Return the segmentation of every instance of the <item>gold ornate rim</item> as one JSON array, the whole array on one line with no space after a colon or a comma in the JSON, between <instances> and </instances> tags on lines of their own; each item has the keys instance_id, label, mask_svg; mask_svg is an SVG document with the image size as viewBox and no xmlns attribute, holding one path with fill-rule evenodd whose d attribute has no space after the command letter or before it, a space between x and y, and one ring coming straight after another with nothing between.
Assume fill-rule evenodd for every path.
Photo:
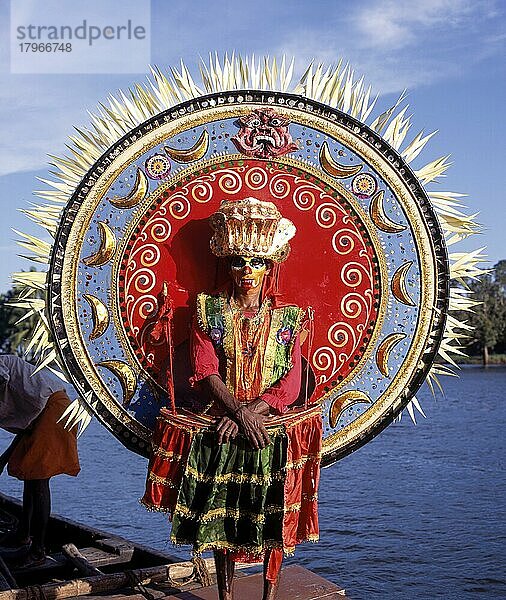
<instances>
[{"instance_id":1,"label":"gold ornate rim","mask_svg":"<svg viewBox=\"0 0 506 600\"><path fill-rule=\"evenodd\" d=\"M418 243L422 282L420 306L434 306L436 294L437 270L433 260L433 248L431 236L423 219L414 194L408 189L394 168L372 144L350 131L341 123L291 107L276 105L277 109L299 123L319 129L338 141L348 146L377 170L392 190L408 218L413 235ZM132 136L124 148L98 178L87 194L70 229L67 248L74 249L80 243L89 226L94 203L100 201L114 179L125 167L126 160L130 163L162 141L187 129L212 121L245 114L255 106L264 106L265 102L248 102L240 104L207 107L163 124L140 137ZM324 453L335 452L347 445L356 442L364 430L368 430L390 408L395 409L402 405L402 396L392 390L405 388L413 376L424 352L433 320L433 312L420 311L415 336L401 369L394 378L386 391L375 403L373 407L348 426L326 438L324 442ZM135 434L145 438L149 432L118 406L111 394L104 385L96 385L101 378L85 349L77 319L77 312L69 309L76 306L76 276L79 256L76 252L67 251L63 260L61 293L63 318L72 350L93 390L114 416ZM118 158L123 159L118 166Z\"/></svg>"}]
</instances>

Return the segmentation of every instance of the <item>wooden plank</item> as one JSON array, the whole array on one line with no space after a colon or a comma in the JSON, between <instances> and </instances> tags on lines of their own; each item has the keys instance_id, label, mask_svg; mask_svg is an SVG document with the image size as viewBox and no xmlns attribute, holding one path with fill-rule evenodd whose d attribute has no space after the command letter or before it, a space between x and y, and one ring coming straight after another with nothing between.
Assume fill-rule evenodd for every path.
<instances>
[{"instance_id":1,"label":"wooden plank","mask_svg":"<svg viewBox=\"0 0 506 600\"><path fill-rule=\"evenodd\" d=\"M62 548L63 553L65 556L77 570L79 574L86 577L97 576L103 575L103 573L92 564L78 549L74 544L65 544Z\"/></svg>"},{"instance_id":2,"label":"wooden plank","mask_svg":"<svg viewBox=\"0 0 506 600\"><path fill-rule=\"evenodd\" d=\"M89 547L80 549L81 554L86 558L89 563L95 567L100 567L108 565L127 563L130 561L132 555L128 556L111 553L95 547Z\"/></svg>"},{"instance_id":3,"label":"wooden plank","mask_svg":"<svg viewBox=\"0 0 506 600\"><path fill-rule=\"evenodd\" d=\"M109 565L116 565L127 564L131 559L133 553L125 552L118 554L105 551L95 547L79 548L80 552L92 566L97 568ZM43 564L26 568L20 568L13 566L12 569L15 573L26 574L27 572L34 573L45 573L59 570L65 567L67 563L67 559L63 552L57 552L48 556L47 560Z\"/></svg>"},{"instance_id":4,"label":"wooden plank","mask_svg":"<svg viewBox=\"0 0 506 600\"><path fill-rule=\"evenodd\" d=\"M344 590L331 582L308 570L297 565L285 567L282 571L278 595L279 599L302 600L341 600L346 597ZM261 597L263 586L263 575L259 573L236 579L234 586L234 594L236 598L245 599ZM217 586L189 591L181 592L166 597L167 600L217 600Z\"/></svg>"},{"instance_id":5,"label":"wooden plank","mask_svg":"<svg viewBox=\"0 0 506 600\"><path fill-rule=\"evenodd\" d=\"M72 520L53 513L50 518L47 537L49 546L53 541L56 546L60 547L65 543L71 542L77 545L84 547L98 545L103 540L109 540L113 538L120 540L127 545L134 546L136 555L145 563L153 559L160 562L157 564L171 563L175 563L179 562L179 558L157 549L151 548L139 543L133 543L96 528ZM0 492L0 507L12 515L20 516L22 511L22 502L18 499L4 494ZM60 558L56 552L54 556L58 562Z\"/></svg>"},{"instance_id":6,"label":"wooden plank","mask_svg":"<svg viewBox=\"0 0 506 600\"><path fill-rule=\"evenodd\" d=\"M95 545L99 548L102 548L119 556L126 562L128 562L132 559L134 551L134 544L129 542L123 538L115 537L109 537L107 538L99 539L95 541Z\"/></svg>"}]
</instances>

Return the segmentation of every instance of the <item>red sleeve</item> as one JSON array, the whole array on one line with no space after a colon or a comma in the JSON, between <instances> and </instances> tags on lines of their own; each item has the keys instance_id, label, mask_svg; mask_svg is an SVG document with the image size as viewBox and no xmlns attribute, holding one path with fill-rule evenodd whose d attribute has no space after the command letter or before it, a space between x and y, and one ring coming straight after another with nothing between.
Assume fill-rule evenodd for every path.
<instances>
[{"instance_id":1,"label":"red sleeve","mask_svg":"<svg viewBox=\"0 0 506 600\"><path fill-rule=\"evenodd\" d=\"M219 360L212 342L208 335L202 332L195 320L193 320L190 340L191 344L191 352L190 350L193 374L189 381L192 386L203 379L213 374L219 375Z\"/></svg>"},{"instance_id":2,"label":"red sleeve","mask_svg":"<svg viewBox=\"0 0 506 600\"><path fill-rule=\"evenodd\" d=\"M294 403L299 396L301 384L301 375L302 371L301 364L301 348L299 335L297 335L293 346L292 357L293 366L279 381L265 391L260 397L263 400L279 414L284 413L290 405Z\"/></svg>"}]
</instances>

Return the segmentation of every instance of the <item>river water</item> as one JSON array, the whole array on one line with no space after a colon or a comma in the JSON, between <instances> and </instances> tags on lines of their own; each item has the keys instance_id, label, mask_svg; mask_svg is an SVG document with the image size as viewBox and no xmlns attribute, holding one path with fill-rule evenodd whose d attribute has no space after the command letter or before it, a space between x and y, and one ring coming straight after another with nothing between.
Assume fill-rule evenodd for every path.
<instances>
[{"instance_id":1,"label":"river water","mask_svg":"<svg viewBox=\"0 0 506 600\"><path fill-rule=\"evenodd\" d=\"M407 414L364 447L323 472L320 493L321 543L302 545L291 562L297 562L344 587L351 599L443 599L506 598L506 480L505 476L506 442L506 368L473 368L463 369L459 378L444 378L445 396L434 399L426 388L417 395L427 415L414 427ZM168 526L164 515L148 512L137 502L143 491L146 461L123 448L104 428L94 421L80 439L81 474L76 479L64 476L55 478L52 483L54 512L186 558L188 553L167 543ZM6 493L21 496L21 483L3 474L0 487ZM10 436L0 431L0 448L8 443Z\"/></svg>"}]
</instances>

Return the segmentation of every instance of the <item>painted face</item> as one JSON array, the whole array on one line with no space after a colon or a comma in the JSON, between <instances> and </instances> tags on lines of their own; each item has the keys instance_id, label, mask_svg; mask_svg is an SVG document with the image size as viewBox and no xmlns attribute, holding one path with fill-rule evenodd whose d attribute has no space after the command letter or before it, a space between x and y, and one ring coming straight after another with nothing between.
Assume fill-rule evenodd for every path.
<instances>
[{"instance_id":1,"label":"painted face","mask_svg":"<svg viewBox=\"0 0 506 600\"><path fill-rule=\"evenodd\" d=\"M232 256L230 263L230 271L235 284L240 290L244 291L255 290L260 290L265 276L270 270L268 263L265 259L258 257Z\"/></svg>"}]
</instances>

